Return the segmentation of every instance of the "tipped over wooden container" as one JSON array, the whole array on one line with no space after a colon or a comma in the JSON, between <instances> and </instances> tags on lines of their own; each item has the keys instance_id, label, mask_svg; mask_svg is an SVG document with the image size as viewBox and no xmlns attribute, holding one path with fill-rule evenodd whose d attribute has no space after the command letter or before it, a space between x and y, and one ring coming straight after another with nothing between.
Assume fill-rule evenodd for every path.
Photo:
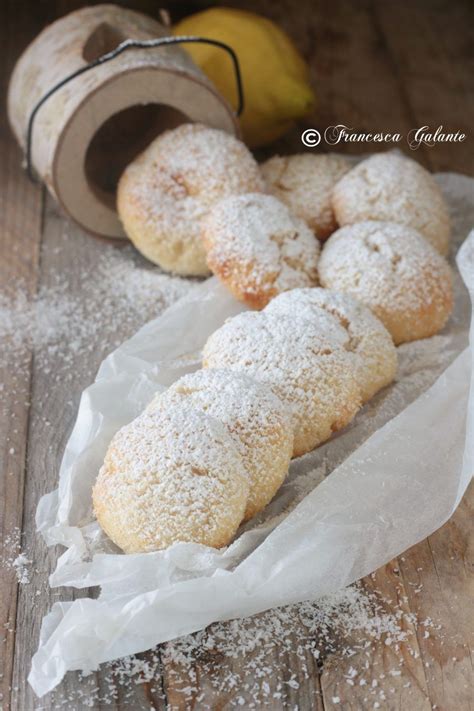
<instances>
[{"instance_id":1,"label":"tipped over wooden container","mask_svg":"<svg viewBox=\"0 0 474 711\"><path fill-rule=\"evenodd\" d=\"M123 237L124 233L115 210L115 191L118 179L125 166L161 132L185 122L199 122L238 135L238 125L231 107L182 49L175 45L144 49L130 49L107 63L98 66L73 79L51 96L39 109L34 123L31 148L32 164L52 194L75 221L89 232L106 237ZM49 89L71 73L115 48L126 39L148 40L168 35L167 29L150 17L111 4L85 8L67 15L44 29L22 54L13 71L8 93L8 114L14 133L25 151L29 117L36 104Z\"/></svg>"}]
</instances>

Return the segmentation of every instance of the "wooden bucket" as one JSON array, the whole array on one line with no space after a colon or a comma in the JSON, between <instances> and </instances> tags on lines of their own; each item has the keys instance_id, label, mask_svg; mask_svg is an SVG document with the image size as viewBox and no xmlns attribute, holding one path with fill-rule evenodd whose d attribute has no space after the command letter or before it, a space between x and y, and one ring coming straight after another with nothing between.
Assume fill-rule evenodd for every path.
<instances>
[{"instance_id":1,"label":"wooden bucket","mask_svg":"<svg viewBox=\"0 0 474 711\"><path fill-rule=\"evenodd\" d=\"M87 231L105 237L123 237L124 233L115 210L115 190L118 179L125 166L161 132L185 122L199 122L238 135L238 125L232 108L180 47L174 45L154 48L132 49L76 77L55 92L38 110L31 133L31 163L52 194L72 218ZM27 48L15 66L9 86L8 111L12 128L23 150L27 150L27 134L30 115L37 103L52 87L75 71L114 49L126 39L149 40L169 35L162 25L148 16L112 5L100 5L85 8L67 15L46 28Z\"/></svg>"}]
</instances>

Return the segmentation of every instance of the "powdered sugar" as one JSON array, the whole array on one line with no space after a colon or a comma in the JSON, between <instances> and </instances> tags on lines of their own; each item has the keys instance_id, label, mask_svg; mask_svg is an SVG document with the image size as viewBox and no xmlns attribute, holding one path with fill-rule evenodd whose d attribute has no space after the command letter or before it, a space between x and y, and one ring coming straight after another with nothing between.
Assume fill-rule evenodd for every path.
<instances>
[{"instance_id":1,"label":"powdered sugar","mask_svg":"<svg viewBox=\"0 0 474 711\"><path fill-rule=\"evenodd\" d=\"M28 584L30 581L30 567L32 562L22 549L21 540L21 531L15 528L11 533L7 534L3 540L2 550L0 562L0 566L7 570L14 570L19 584Z\"/></svg>"},{"instance_id":2,"label":"powdered sugar","mask_svg":"<svg viewBox=\"0 0 474 711\"><path fill-rule=\"evenodd\" d=\"M93 491L94 509L102 528L118 546L127 552L133 552L163 549L177 541L188 541L216 547L226 544L235 532L243 517L249 490L248 478L239 452L230 434L218 420L198 410L180 403L168 402L165 409L145 412L116 434L109 447Z\"/></svg>"},{"instance_id":3,"label":"powdered sugar","mask_svg":"<svg viewBox=\"0 0 474 711\"><path fill-rule=\"evenodd\" d=\"M167 269L183 274L203 275L208 273L204 251L200 239L201 220L215 201L230 195L263 190L264 185L256 163L245 145L229 134L197 124L185 124L162 134L124 171L119 184L117 203L119 213L128 236L145 256Z\"/></svg>"},{"instance_id":4,"label":"powdered sugar","mask_svg":"<svg viewBox=\"0 0 474 711\"><path fill-rule=\"evenodd\" d=\"M304 153L290 156L274 156L261 165L261 170L270 192L287 205L293 213L306 221L318 238L325 239L336 229L337 225L331 203L331 193L335 184L351 167L350 163L342 157L334 155L317 155L310 153Z\"/></svg>"},{"instance_id":5,"label":"powdered sugar","mask_svg":"<svg viewBox=\"0 0 474 711\"><path fill-rule=\"evenodd\" d=\"M295 289L274 298L266 308L266 313L277 314L296 315L321 328L320 315L322 311L332 316L345 331L346 337L344 341L337 340L353 357L363 402L367 401L379 390L393 380L396 371L397 357L391 336L380 321L372 314L370 310L349 295L332 291L328 289L313 288L311 289ZM331 331L322 333L331 337Z\"/></svg>"},{"instance_id":6,"label":"powdered sugar","mask_svg":"<svg viewBox=\"0 0 474 711\"><path fill-rule=\"evenodd\" d=\"M450 224L447 207L441 192L432 175L415 161L395 152L376 154L361 162L341 179L334 188L332 202L339 225L353 224L367 220L393 221L420 231L442 255L449 251Z\"/></svg>"},{"instance_id":7,"label":"powdered sugar","mask_svg":"<svg viewBox=\"0 0 474 711\"><path fill-rule=\"evenodd\" d=\"M451 271L446 261L415 230L390 222L367 221L344 227L335 232L325 245L319 263L320 280L323 286L351 294L365 304L380 318L392 335L396 343L432 335L443 326L451 310L452 298ZM427 329L424 333L424 320Z\"/></svg>"},{"instance_id":8,"label":"powdered sugar","mask_svg":"<svg viewBox=\"0 0 474 711\"><path fill-rule=\"evenodd\" d=\"M439 637L441 631L437 622L429 618L421 619L392 600L386 601L380 593L370 591L357 584L325 598L275 609L254 617L215 624L200 632L177 639L142 655L129 657L104 665L102 682L99 689L94 678L81 676L65 699L55 693L51 700L52 708L58 709L68 706L94 707L100 703L110 705L119 698L124 705L137 704L137 685L145 685L154 702L160 700L168 711L197 708L207 711L215 708L224 699L229 708L271 708L291 705L294 696L308 680L317 678L319 668L336 661L341 669L341 680L346 682L338 693L342 705L347 701L344 692L350 697L353 684L363 688L368 707L382 700L381 695L410 683L411 669L407 660L418 656L415 634L417 630ZM386 663L375 654L381 642L390 653ZM386 677L390 677L390 684L384 683Z\"/></svg>"},{"instance_id":9,"label":"powdered sugar","mask_svg":"<svg viewBox=\"0 0 474 711\"><path fill-rule=\"evenodd\" d=\"M147 408L148 413L160 410L166 413L169 407L179 403L185 407L194 407L205 412L223 423L233 438L242 458L250 484L250 489L245 518L250 518L263 509L272 498L286 476L293 448L293 434L290 415L284 405L271 391L269 387L243 374L227 370L200 370L178 380L164 393L157 396Z\"/></svg>"},{"instance_id":10,"label":"powdered sugar","mask_svg":"<svg viewBox=\"0 0 474 711\"><path fill-rule=\"evenodd\" d=\"M284 204L272 196L261 194L247 194L227 198L217 203L209 214L203 225L203 235L209 267L231 290L237 298L254 306L263 306L278 293L298 287L313 286L317 283L317 263L320 250L319 243L303 220L293 216Z\"/></svg>"},{"instance_id":11,"label":"powdered sugar","mask_svg":"<svg viewBox=\"0 0 474 711\"><path fill-rule=\"evenodd\" d=\"M363 300L383 303L388 308L390 303L394 303L401 310L415 310L423 303L432 303L433 296L422 278L425 269L429 270L433 277L442 280L449 272L446 262L436 254L416 232L393 223L387 222L366 221L339 229L325 245L320 266L320 273L325 282L331 281L333 273L341 281L341 285L350 285L351 290Z\"/></svg>"},{"instance_id":12,"label":"powdered sugar","mask_svg":"<svg viewBox=\"0 0 474 711\"><path fill-rule=\"evenodd\" d=\"M336 594L316 601L278 608L246 620L235 620L225 624L218 623L199 633L182 638L167 644L162 658L170 673L169 683L186 709L201 691L199 680L203 673L208 683L205 695L208 709L224 694L230 698L230 706L235 707L244 704L248 709L289 703L292 689L298 691L306 680L318 675L317 667L330 660L335 651L339 649L338 660L340 665L347 667L347 678L358 682L365 677L371 685L377 670L365 668L365 663L373 654L372 644L383 639L387 645L394 648L392 671L396 673L403 669L404 663L400 645L409 654L408 642L412 632L405 629L416 621L415 617L399 608L387 613L380 595L367 591L361 586L352 586ZM217 656L220 660L217 668L213 661ZM378 688L373 695L377 699L379 692ZM169 708L178 708L172 702Z\"/></svg>"},{"instance_id":13,"label":"powdered sugar","mask_svg":"<svg viewBox=\"0 0 474 711\"><path fill-rule=\"evenodd\" d=\"M17 579L20 584L26 584L30 582L29 569L30 564L31 565L32 561L27 558L25 554L21 553L15 558L11 566L16 570Z\"/></svg>"},{"instance_id":14,"label":"powdered sugar","mask_svg":"<svg viewBox=\"0 0 474 711\"><path fill-rule=\"evenodd\" d=\"M100 336L104 349L112 349L128 334L133 333L139 324L143 324L190 289L191 283L162 274L159 270L147 268L129 247L119 249L109 246L103 249L95 264L87 270L67 276L57 272L48 286L41 286L36 296L29 299L25 285L18 281L10 292L0 293L0 338L2 345L0 356L0 365L4 364L10 356L15 355L16 363L20 354L30 349L34 350L42 369L47 371L50 361L54 358L56 368L58 354L65 367L71 367L79 357L86 357L95 346ZM60 248L67 250L70 236L64 234L64 246Z\"/></svg>"},{"instance_id":15,"label":"powdered sugar","mask_svg":"<svg viewBox=\"0 0 474 711\"><path fill-rule=\"evenodd\" d=\"M334 345L334 341L324 337L324 329L312 328L305 320L280 315L274 316L265 312L245 312L229 320L208 339L203 351L203 361L206 367L224 367L245 372L257 379L267 383L291 410L295 429L295 454L301 454L312 449L330 436L333 431L345 425L355 415L360 404L359 387L352 371L351 361L345 349ZM330 316L321 311L320 318L328 323L328 327L334 331L340 330L342 338L347 338L344 329Z\"/></svg>"}]
</instances>

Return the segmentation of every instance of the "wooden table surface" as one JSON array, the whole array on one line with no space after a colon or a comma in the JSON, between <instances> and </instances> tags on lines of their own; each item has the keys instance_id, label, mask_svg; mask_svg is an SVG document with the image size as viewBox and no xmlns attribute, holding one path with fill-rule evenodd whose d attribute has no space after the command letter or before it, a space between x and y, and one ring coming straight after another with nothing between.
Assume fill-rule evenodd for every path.
<instances>
[{"instance_id":1,"label":"wooden table surface","mask_svg":"<svg viewBox=\"0 0 474 711\"><path fill-rule=\"evenodd\" d=\"M469 0L454 2L450 0L324 0L304 3L260 1L239 4L265 13L287 27L310 63L320 104L307 125L322 128L339 122L361 130L406 131L422 124L470 133L474 112L472 43L474 24ZM50 590L46 580L55 563L57 551L48 549L35 533L34 514L39 497L56 486L59 462L73 422L80 393L92 380L105 351L99 333L91 343L89 356L73 363L68 374L53 367L46 373L31 349L2 363L3 403L0 412L1 503L0 522L4 539L21 528L25 553L33 562L30 584L18 585L15 571L5 568L0 578L0 626L3 638L0 683L4 709L87 708L74 692L83 682L71 672L55 693L38 702L26 682L32 652L37 648L41 619L57 598L72 599L79 595L68 589ZM410 644L416 653L408 654L397 678L379 678L379 688L387 693L368 698L363 687L345 682L349 663L341 648L331 648L311 668L309 678L282 700L272 696L266 705L274 709L379 709L465 711L474 707L472 646L474 629L474 588L472 518L474 493L471 487L452 519L434 534L363 582L367 589L383 590L386 610L402 605L419 618L435 620L441 632L416 629ZM1 111L0 195L1 286L21 281L30 296L53 281L56 271L69 275L72 292L81 288L75 274L90 267L106 247L70 224L41 186L30 183L20 168L20 154ZM2 3L4 18L0 24L2 89L5 93L9 75L19 53L46 23L82 4L74 0L39 1L7 0ZM166 708L166 701L175 708L185 708L175 687L176 677L163 658L155 683L137 684L122 702L120 697L106 708L120 709ZM432 171L456 171L474 175L472 137L462 144L444 144L418 150L417 159ZM241 695L243 707L251 708L251 700L242 689L222 695L207 683L203 668L199 677L200 692L190 706L196 708L229 709ZM366 668L388 669L391 660L384 636L365 653ZM271 686L288 669L300 678L302 661L276 655L268 682ZM279 143L280 150L300 150L299 129ZM198 3L169 4L175 18L197 7ZM124 4L157 13L159 2L130 2ZM98 688L107 683L102 671L91 677ZM70 236L67 250L59 248L65 232ZM345 148L355 152L374 148L350 145ZM93 708L105 708L100 701ZM214 673L219 674L219 658Z\"/></svg>"}]
</instances>

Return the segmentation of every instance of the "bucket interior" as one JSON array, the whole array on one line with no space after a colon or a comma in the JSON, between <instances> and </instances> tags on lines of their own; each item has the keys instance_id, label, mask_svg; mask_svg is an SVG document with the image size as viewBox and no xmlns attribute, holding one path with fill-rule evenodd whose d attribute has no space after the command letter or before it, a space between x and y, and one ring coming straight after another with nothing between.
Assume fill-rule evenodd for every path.
<instances>
[{"instance_id":1,"label":"bucket interior","mask_svg":"<svg viewBox=\"0 0 474 711\"><path fill-rule=\"evenodd\" d=\"M190 118L175 108L166 105L151 103L152 104L131 106L113 115L98 128L87 149L85 160L85 173L90 187L99 200L111 207L115 208L115 197L118 181L125 167L162 132L190 122Z\"/></svg>"}]
</instances>

